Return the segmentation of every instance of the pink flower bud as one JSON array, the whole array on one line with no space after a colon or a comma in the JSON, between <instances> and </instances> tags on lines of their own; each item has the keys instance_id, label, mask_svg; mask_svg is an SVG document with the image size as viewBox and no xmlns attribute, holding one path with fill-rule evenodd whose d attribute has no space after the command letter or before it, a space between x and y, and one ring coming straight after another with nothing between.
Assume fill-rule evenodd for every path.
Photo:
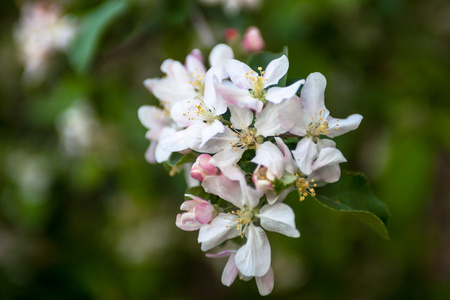
<instances>
[{"instance_id":1,"label":"pink flower bud","mask_svg":"<svg viewBox=\"0 0 450 300\"><path fill-rule=\"evenodd\" d=\"M267 167L262 167L259 165L254 172L252 176L252 179L256 189L262 191L266 193L274 189L274 187L273 183L275 179L275 177L272 172L269 171Z\"/></svg>"},{"instance_id":2,"label":"pink flower bud","mask_svg":"<svg viewBox=\"0 0 450 300\"><path fill-rule=\"evenodd\" d=\"M192 178L193 178L202 182L207 176L217 175L219 172L217 168L210 163L211 157L211 155L207 154L201 154L201 155L197 157L196 161L193 165L190 173Z\"/></svg>"},{"instance_id":3,"label":"pink flower bud","mask_svg":"<svg viewBox=\"0 0 450 300\"><path fill-rule=\"evenodd\" d=\"M194 231L199 229L202 225L207 224L212 220L215 215L215 210L213 205L207 201L199 197L187 194L186 196L190 197L192 200L185 201L179 209L187 211L177 215L176 222L176 226L183 230L188 231Z\"/></svg>"},{"instance_id":4,"label":"pink flower bud","mask_svg":"<svg viewBox=\"0 0 450 300\"><path fill-rule=\"evenodd\" d=\"M244 50L248 53L251 53L260 51L264 49L265 45L265 43L258 28L254 26L251 26L246 29L242 42L242 46Z\"/></svg>"}]
</instances>

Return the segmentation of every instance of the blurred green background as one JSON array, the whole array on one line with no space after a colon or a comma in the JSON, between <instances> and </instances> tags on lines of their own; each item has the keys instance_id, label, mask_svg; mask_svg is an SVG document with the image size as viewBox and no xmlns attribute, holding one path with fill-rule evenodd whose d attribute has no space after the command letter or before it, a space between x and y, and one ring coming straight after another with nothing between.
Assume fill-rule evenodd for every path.
<instances>
[{"instance_id":1,"label":"blurred green background","mask_svg":"<svg viewBox=\"0 0 450 300\"><path fill-rule=\"evenodd\" d=\"M148 143L144 136L146 131L137 118L137 109L144 104L157 105L157 100L142 86L143 79L162 76L160 65L166 57L182 61L193 48L200 48L206 58L212 45L223 41L223 30L234 27L242 33L250 24L260 28L268 51L278 52L288 45L291 79L305 78L311 72L319 71L327 77L326 104L335 118L359 113L365 116L359 129L335 140L348 161L342 169L363 171L369 178L374 192L391 210L390 241L382 240L352 216L330 211L312 200L299 203L295 194L285 201L295 209L297 226L302 235L298 240L270 233L276 287L268 299L450 299L450 54L450 2L445 0L310 0L262 1L259 8L228 14L220 5L208 6L196 1L156 0L71 0L57 1L64 12L77 20L81 31L74 45L66 53L58 52L51 57L45 77L37 82L25 81L14 33L18 26L22 1L2 0L0 7L0 299L248 299L259 296L255 283L237 280L230 288L222 286L220 279L225 260L206 258L197 243L197 232L183 232L174 225L185 188L183 176L170 177L161 165L150 165L143 159Z\"/></svg>"}]
</instances>

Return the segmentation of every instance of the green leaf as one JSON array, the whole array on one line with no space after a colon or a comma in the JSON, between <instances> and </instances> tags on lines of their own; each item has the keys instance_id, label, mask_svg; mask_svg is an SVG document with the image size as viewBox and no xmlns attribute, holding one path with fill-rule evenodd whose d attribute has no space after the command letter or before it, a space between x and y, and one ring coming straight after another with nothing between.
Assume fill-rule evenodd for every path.
<instances>
[{"instance_id":1,"label":"green leaf","mask_svg":"<svg viewBox=\"0 0 450 300\"><path fill-rule=\"evenodd\" d=\"M271 61L280 57L285 54L288 58L288 47L287 49L286 45L280 53L263 52L259 52L251 55L248 60L247 63L253 70L257 71L259 66L260 67L264 70L265 70L267 66ZM287 72L279 81L278 85L282 87L286 85Z\"/></svg>"},{"instance_id":2,"label":"green leaf","mask_svg":"<svg viewBox=\"0 0 450 300\"><path fill-rule=\"evenodd\" d=\"M247 161L242 161L238 163L239 167L247 174L252 174L256 168L257 166L257 165L251 162Z\"/></svg>"},{"instance_id":3,"label":"green leaf","mask_svg":"<svg viewBox=\"0 0 450 300\"><path fill-rule=\"evenodd\" d=\"M375 232L385 239L389 239L389 235L386 227L390 216L387 206L374 195L371 190L366 176L360 173L343 173L339 181L316 189L316 194L315 199L320 203L326 207L334 210L351 213L366 223Z\"/></svg>"},{"instance_id":4,"label":"green leaf","mask_svg":"<svg viewBox=\"0 0 450 300\"><path fill-rule=\"evenodd\" d=\"M113 0L105 2L99 6L93 9L80 19L79 31L69 50L69 59L71 63L80 74L86 72L92 62L93 59L102 35L107 28L120 14L124 12L127 7L127 1L123 0Z\"/></svg>"},{"instance_id":5,"label":"green leaf","mask_svg":"<svg viewBox=\"0 0 450 300\"><path fill-rule=\"evenodd\" d=\"M186 190L185 194L189 194L197 196L205 200L209 200L212 198L217 198L217 196L207 193L202 186L194 186L196 187L192 187ZM191 199L185 196L186 201Z\"/></svg>"},{"instance_id":6,"label":"green leaf","mask_svg":"<svg viewBox=\"0 0 450 300\"><path fill-rule=\"evenodd\" d=\"M187 163L194 162L198 156L198 154L191 152L187 154L183 154L176 152L175 152L171 154L167 162L168 165L172 167L181 165Z\"/></svg>"}]
</instances>

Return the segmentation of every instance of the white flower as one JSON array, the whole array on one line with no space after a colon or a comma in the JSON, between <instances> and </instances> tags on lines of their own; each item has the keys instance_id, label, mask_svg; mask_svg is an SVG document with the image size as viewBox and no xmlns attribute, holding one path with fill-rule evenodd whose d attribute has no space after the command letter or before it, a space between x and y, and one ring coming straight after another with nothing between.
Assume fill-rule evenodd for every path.
<instances>
[{"instance_id":1,"label":"white flower","mask_svg":"<svg viewBox=\"0 0 450 300\"><path fill-rule=\"evenodd\" d=\"M262 110L264 104L267 101L277 104L284 100L293 96L297 91L304 80L300 80L287 87L271 87L278 84L279 80L286 74L289 64L287 57L284 55L270 62L264 72L260 67L259 74L254 71L247 65L237 60L228 60L225 64L225 68L229 76L232 83L224 81L215 85L218 95L231 105L236 105L249 108L258 113Z\"/></svg>"},{"instance_id":2,"label":"white flower","mask_svg":"<svg viewBox=\"0 0 450 300\"><path fill-rule=\"evenodd\" d=\"M223 271L221 280L223 285L229 286L233 283L237 276L240 272L235 262L236 250L226 250L216 254L207 253L206 256L212 258L216 258L229 257ZM274 283L274 276L272 267L270 267L267 273L260 277L255 277L259 293L263 296L270 294L273 289ZM249 280L253 277L248 277L241 274L243 280Z\"/></svg>"},{"instance_id":3,"label":"white flower","mask_svg":"<svg viewBox=\"0 0 450 300\"><path fill-rule=\"evenodd\" d=\"M268 103L262 112L255 116L254 126L249 126L252 124L254 116L252 111L248 109L230 105L229 109L231 113L231 126L227 127L224 133L211 138L203 147L193 148L195 151L210 153L216 153L213 157L211 163L220 168L222 172L227 173L228 169L239 161L243 153L248 149L256 149L256 156L252 162L259 164L262 161L278 175L283 170L277 163L278 157L271 153L274 146L268 141L264 142L265 137L273 136L285 132L278 123L278 106L272 103Z\"/></svg>"},{"instance_id":4,"label":"white flower","mask_svg":"<svg viewBox=\"0 0 450 300\"><path fill-rule=\"evenodd\" d=\"M218 120L219 116L226 112L227 108L227 104L216 97L215 91L213 85L213 80L221 79L226 75L223 65L224 61L234 56L230 47L223 44L219 44L210 52L210 63L213 67L204 74L204 65L199 63L199 54L194 50L187 58L186 68L198 70L195 81L188 82L191 86L183 84L178 88L183 95L175 95L173 91L178 83L173 80L169 80L169 76L162 79L146 81L151 84L152 90L156 95L165 96L171 104L170 115L180 128L188 127L187 128L173 133L164 137L161 141L162 147L168 152L172 152L181 151L190 148L202 147L208 140L219 133L223 133L225 129L224 125ZM185 81L183 76L177 76Z\"/></svg>"},{"instance_id":5,"label":"white flower","mask_svg":"<svg viewBox=\"0 0 450 300\"><path fill-rule=\"evenodd\" d=\"M212 220L210 224L205 225L200 228L198 240L202 245L201 248L204 251L211 249L228 239L239 236L246 237L247 241L237 252L235 258L236 265L241 273L246 276L262 277L269 271L271 259L271 251L269 242L264 229L271 231L280 233L290 237L297 237L301 236L295 226L295 216L293 211L287 204L279 203L272 205L267 204L258 209L259 199L263 196L263 192L255 190L242 181L233 181L224 176L210 176L205 179L202 184L206 192L214 194L236 206L238 208L228 213L221 213ZM255 225L254 221L259 221L260 227Z\"/></svg>"},{"instance_id":6,"label":"white flower","mask_svg":"<svg viewBox=\"0 0 450 300\"><path fill-rule=\"evenodd\" d=\"M152 106L145 105L140 107L138 111L138 116L140 121L145 127L149 129L146 134L146 138L151 142L149 147L146 152L145 157L148 162L153 163L157 162L160 163L167 160L172 152L164 150L160 145L159 140L163 137L174 133L176 130L173 126L171 119L165 111L159 108Z\"/></svg>"},{"instance_id":7,"label":"white flower","mask_svg":"<svg viewBox=\"0 0 450 300\"><path fill-rule=\"evenodd\" d=\"M283 165L286 171L291 174L296 176L295 184L300 196L300 200L304 200L308 194L315 196L314 187L328 183L336 182L339 178L341 173L339 163L346 162L346 160L340 151L336 149L336 145L334 141L327 139L317 140L317 150L314 151L308 150L308 155L315 154L310 157L304 155L304 144L302 141L310 139L304 138L297 144L296 150L290 151L286 144L280 138L276 137L275 139L280 150L283 156Z\"/></svg>"},{"instance_id":8,"label":"white flower","mask_svg":"<svg viewBox=\"0 0 450 300\"><path fill-rule=\"evenodd\" d=\"M279 117L280 123L284 129L296 135L305 137L299 143L295 151L297 163L304 174L309 175L312 171L311 167L313 159L317 157L318 153L317 144L321 136L333 137L341 135L357 128L362 120L362 116L358 114L354 114L345 119L336 119L330 116L330 114L324 103L324 93L326 85L326 78L320 73L316 72L309 75L301 92L301 98L294 96L285 102L280 109L280 113Z\"/></svg>"}]
</instances>

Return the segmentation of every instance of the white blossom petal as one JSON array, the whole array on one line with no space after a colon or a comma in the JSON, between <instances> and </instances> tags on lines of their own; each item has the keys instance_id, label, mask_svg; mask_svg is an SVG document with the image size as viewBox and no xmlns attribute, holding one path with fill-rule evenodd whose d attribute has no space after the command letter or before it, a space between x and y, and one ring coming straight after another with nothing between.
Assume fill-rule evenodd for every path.
<instances>
[{"instance_id":1,"label":"white blossom petal","mask_svg":"<svg viewBox=\"0 0 450 300\"><path fill-rule=\"evenodd\" d=\"M266 230L283 234L287 236L296 238L300 236L300 232L296 229L295 220L295 216L294 212L291 207L285 204L281 203L276 203L272 205L266 205L261 208L260 212L256 216L260 218L261 226Z\"/></svg>"},{"instance_id":2,"label":"white blossom petal","mask_svg":"<svg viewBox=\"0 0 450 300\"><path fill-rule=\"evenodd\" d=\"M271 263L271 248L266 234L262 228L256 226L251 222L248 227L246 234L247 240L246 244L237 251L235 258L235 262L240 272L245 276L263 277L268 271Z\"/></svg>"},{"instance_id":3,"label":"white blossom petal","mask_svg":"<svg viewBox=\"0 0 450 300\"><path fill-rule=\"evenodd\" d=\"M279 121L281 126L287 131L299 136L305 136L308 130L309 120L305 119L303 112L302 103L301 98L294 96L287 100L282 103L279 109Z\"/></svg>"},{"instance_id":4,"label":"white blossom petal","mask_svg":"<svg viewBox=\"0 0 450 300\"><path fill-rule=\"evenodd\" d=\"M187 55L185 62L186 71L194 78L198 75L205 74L206 70L205 69L201 52L197 49L193 49L190 54Z\"/></svg>"},{"instance_id":5,"label":"white blossom petal","mask_svg":"<svg viewBox=\"0 0 450 300\"><path fill-rule=\"evenodd\" d=\"M309 138L302 138L298 143L296 149L292 151L296 162L300 170L303 174L307 175L311 174L312 170L312 161L316 158L317 154L317 147L315 143Z\"/></svg>"},{"instance_id":6,"label":"white blossom petal","mask_svg":"<svg viewBox=\"0 0 450 300\"><path fill-rule=\"evenodd\" d=\"M198 242L201 243L201 251L207 251L217 246L228 239L236 238L239 234L239 231L236 229L237 221L233 221L234 216L230 216L224 213L219 213L209 224L205 224L200 227L198 238Z\"/></svg>"},{"instance_id":7,"label":"white blossom petal","mask_svg":"<svg viewBox=\"0 0 450 300\"><path fill-rule=\"evenodd\" d=\"M202 183L202 185L206 192L216 195L225 200L240 208L244 206L242 189L239 181L233 181L224 176L207 176Z\"/></svg>"},{"instance_id":8,"label":"white blossom petal","mask_svg":"<svg viewBox=\"0 0 450 300\"><path fill-rule=\"evenodd\" d=\"M224 67L224 63L228 60L234 58L234 54L233 51L230 46L229 46L225 44L217 44L211 51L209 57L210 66L213 67L221 67L219 68L224 70L223 71L220 76L219 79L223 79L227 77L228 75Z\"/></svg>"},{"instance_id":9,"label":"white blossom petal","mask_svg":"<svg viewBox=\"0 0 450 300\"><path fill-rule=\"evenodd\" d=\"M327 82L325 76L318 72L310 74L307 78L305 84L302 89L301 94L302 103L303 107L311 116L325 108L324 99L324 94Z\"/></svg>"},{"instance_id":10,"label":"white blossom petal","mask_svg":"<svg viewBox=\"0 0 450 300\"><path fill-rule=\"evenodd\" d=\"M225 68L231 80L238 88L248 90L252 88L252 86L248 79L244 76L248 73L252 71L252 69L247 65L239 61L234 59L231 59L225 62Z\"/></svg>"},{"instance_id":11,"label":"white blossom petal","mask_svg":"<svg viewBox=\"0 0 450 300\"><path fill-rule=\"evenodd\" d=\"M250 126L253 121L253 115L252 111L246 108L244 108L236 106L230 106L229 108L231 115L230 120L234 128L242 130L242 129L246 129L249 125Z\"/></svg>"},{"instance_id":12,"label":"white blossom petal","mask_svg":"<svg viewBox=\"0 0 450 300\"><path fill-rule=\"evenodd\" d=\"M200 145L200 148L204 146L210 139L220 133L224 133L225 129L225 127L220 121L216 120L213 120L215 121L211 124L206 123L202 123L204 127L201 133L202 133L202 141Z\"/></svg>"},{"instance_id":13,"label":"white blossom petal","mask_svg":"<svg viewBox=\"0 0 450 300\"><path fill-rule=\"evenodd\" d=\"M215 84L215 89L218 97L230 105L234 105L242 107L246 107L251 109L258 113L262 110L263 106L263 102L258 99L252 97L248 90L242 89L234 88L228 85L222 84Z\"/></svg>"},{"instance_id":14,"label":"white blossom petal","mask_svg":"<svg viewBox=\"0 0 450 300\"><path fill-rule=\"evenodd\" d=\"M270 267L269 270L264 276L260 277L255 277L256 285L257 283L258 290L261 296L265 296L271 293L273 289L274 285L274 275L272 267Z\"/></svg>"},{"instance_id":15,"label":"white blossom petal","mask_svg":"<svg viewBox=\"0 0 450 300\"><path fill-rule=\"evenodd\" d=\"M265 72L263 76L266 80L264 83L264 87L267 87L271 85L276 85L281 78L285 75L289 67L289 62L286 56L282 55L280 58L272 60L268 65L265 70Z\"/></svg>"},{"instance_id":16,"label":"white blossom petal","mask_svg":"<svg viewBox=\"0 0 450 300\"><path fill-rule=\"evenodd\" d=\"M284 158L279 148L272 143L267 141L257 147L255 157L250 161L254 163L265 166L278 178L282 176L284 171L283 160Z\"/></svg>"},{"instance_id":17,"label":"white blossom petal","mask_svg":"<svg viewBox=\"0 0 450 300\"><path fill-rule=\"evenodd\" d=\"M181 131L177 131L170 134L163 136L162 134L159 143L159 147L161 147L163 151L176 152L181 151L187 149L188 147L185 142L185 132L186 131L182 130Z\"/></svg>"},{"instance_id":18,"label":"white blossom petal","mask_svg":"<svg viewBox=\"0 0 450 300\"><path fill-rule=\"evenodd\" d=\"M288 99L295 95L302 84L304 84L305 80L300 80L286 87L273 87L268 90L265 98L269 101L273 103L278 104L282 102L283 100Z\"/></svg>"},{"instance_id":19,"label":"white blossom petal","mask_svg":"<svg viewBox=\"0 0 450 300\"><path fill-rule=\"evenodd\" d=\"M257 134L265 137L279 135L286 132L279 122L279 112L280 106L269 102L260 113L256 114L255 119L255 125L254 125L257 130Z\"/></svg>"},{"instance_id":20,"label":"white blossom petal","mask_svg":"<svg viewBox=\"0 0 450 300\"><path fill-rule=\"evenodd\" d=\"M319 183L318 184L319 186L321 180L322 181L328 183L333 183L339 180L341 174L341 170L339 164L333 164L321 168L317 170L312 173L309 179L315 179L315 181Z\"/></svg>"},{"instance_id":21,"label":"white blossom petal","mask_svg":"<svg viewBox=\"0 0 450 300\"><path fill-rule=\"evenodd\" d=\"M358 128L361 122L363 117L358 114L354 114L345 119L337 119L330 117L327 118L330 132L331 133L326 136L333 137L339 136L341 135Z\"/></svg>"},{"instance_id":22,"label":"white blossom petal","mask_svg":"<svg viewBox=\"0 0 450 300\"><path fill-rule=\"evenodd\" d=\"M312 170L314 171L329 165L337 164L342 163L347 161L343 155L338 149L330 147L326 148L324 148L319 151L318 155L315 161L313 162L312 166Z\"/></svg>"}]
</instances>

